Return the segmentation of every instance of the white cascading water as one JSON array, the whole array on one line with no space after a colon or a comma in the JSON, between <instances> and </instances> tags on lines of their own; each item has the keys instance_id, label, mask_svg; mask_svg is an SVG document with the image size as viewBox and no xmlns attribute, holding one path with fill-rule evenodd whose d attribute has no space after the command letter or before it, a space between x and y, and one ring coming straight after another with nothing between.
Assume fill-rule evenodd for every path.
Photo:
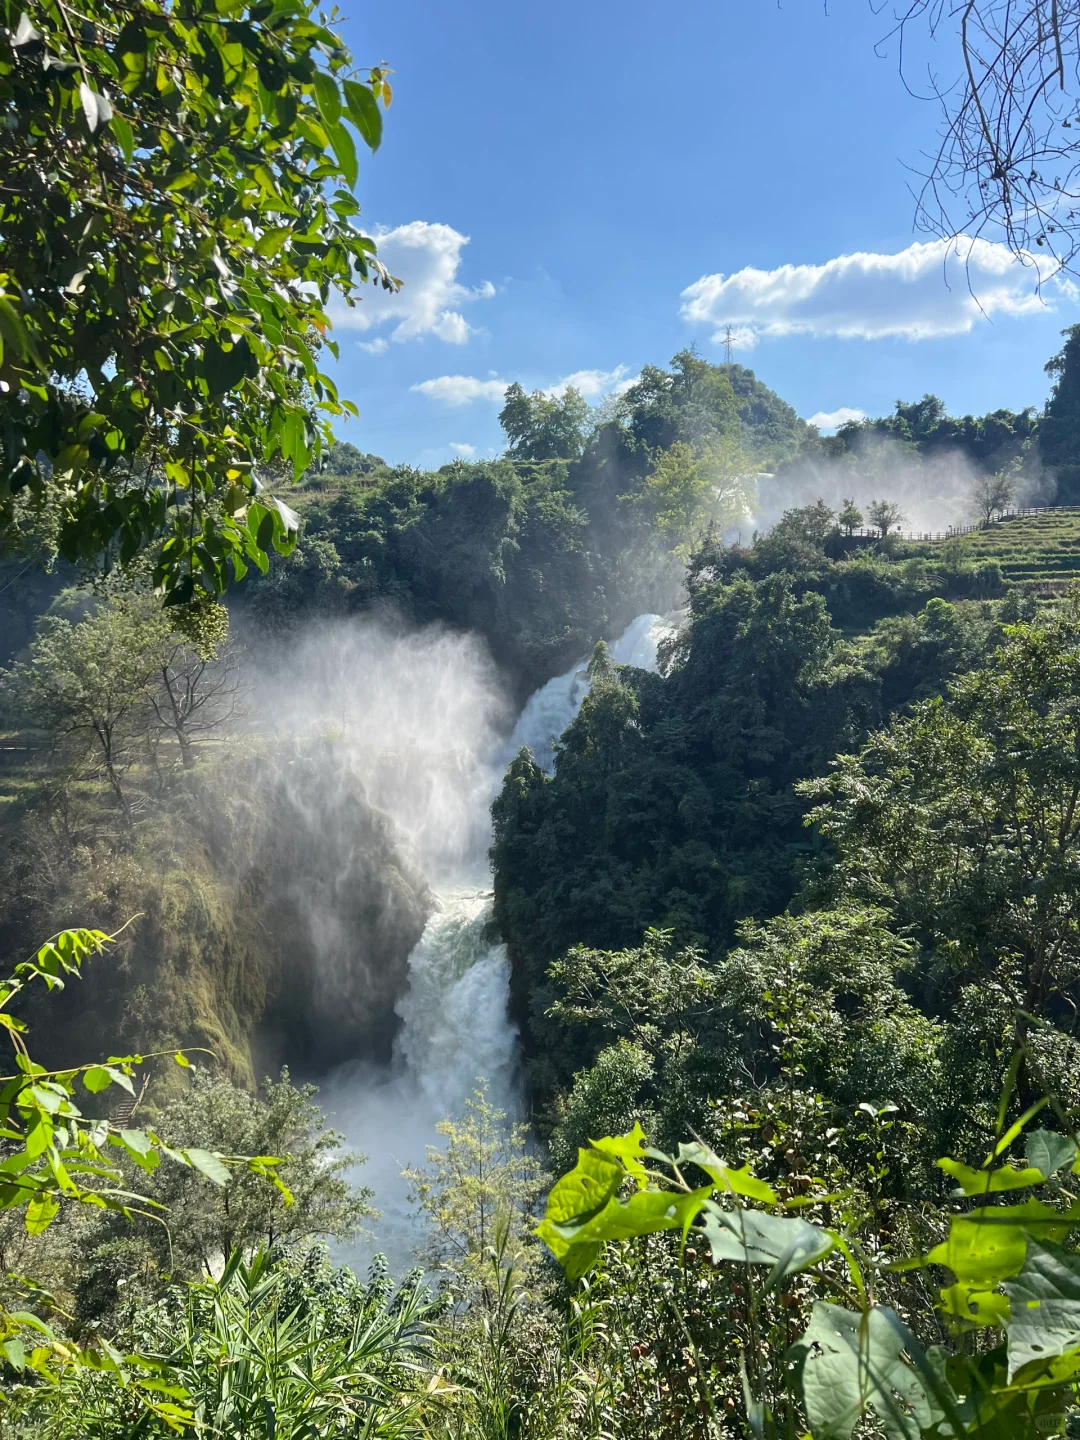
<instances>
[{"instance_id":1,"label":"white cascading water","mask_svg":"<svg viewBox=\"0 0 1080 1440\"><path fill-rule=\"evenodd\" d=\"M468 1097L484 1082L491 1102L514 1118L520 1111L517 1033L508 1016L510 969L505 946L491 940L491 877L486 853L490 842L490 806L509 762L523 745L529 747L538 763L550 771L554 764L553 744L575 717L588 690L585 660L532 694L506 743L493 747L486 765L486 784L468 787L468 803L478 807L473 816L457 816L454 833L475 837L468 853L428 857L437 907L409 958L407 989L395 1008L402 1021L389 1073L358 1062L344 1066L323 1082L320 1098L332 1121L368 1159L353 1178L373 1189L380 1216L370 1237L339 1255L358 1267L380 1250L398 1272L412 1263L421 1236L408 1202L408 1184L400 1174L405 1165L423 1165L428 1147L440 1141L435 1127L443 1117L461 1115ZM671 629L660 616L640 615L610 648L615 662L655 670L658 642Z\"/></svg>"}]
</instances>

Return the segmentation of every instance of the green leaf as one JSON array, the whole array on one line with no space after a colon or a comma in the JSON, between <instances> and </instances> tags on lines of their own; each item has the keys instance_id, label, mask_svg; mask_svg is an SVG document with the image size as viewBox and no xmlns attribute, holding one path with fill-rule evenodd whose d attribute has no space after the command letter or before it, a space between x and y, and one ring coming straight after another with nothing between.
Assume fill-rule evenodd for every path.
<instances>
[{"instance_id":1,"label":"green leaf","mask_svg":"<svg viewBox=\"0 0 1080 1440\"><path fill-rule=\"evenodd\" d=\"M803 1399L813 1440L848 1440L869 1409L877 1415L889 1440L916 1440L944 1415L928 1395L920 1376L903 1357L912 1337L893 1310L878 1305L861 1314L818 1300L804 1335L792 1347L792 1352L803 1357L802 1380Z\"/></svg>"},{"instance_id":2,"label":"green leaf","mask_svg":"<svg viewBox=\"0 0 1080 1440\"><path fill-rule=\"evenodd\" d=\"M636 1192L625 1203L613 1198L597 1213L577 1226L572 1224L552 1226L571 1245L623 1240L661 1231L676 1230L687 1231L711 1193L711 1186L689 1193L653 1190Z\"/></svg>"},{"instance_id":3,"label":"green leaf","mask_svg":"<svg viewBox=\"0 0 1080 1440\"><path fill-rule=\"evenodd\" d=\"M1025 1153L1028 1165L1039 1170L1046 1180L1066 1166L1071 1166L1076 1159L1077 1149L1075 1141L1067 1136L1041 1129L1027 1135Z\"/></svg>"},{"instance_id":4,"label":"green leaf","mask_svg":"<svg viewBox=\"0 0 1080 1440\"><path fill-rule=\"evenodd\" d=\"M228 1185L232 1175L218 1154L202 1149L194 1149L184 1149L182 1153L193 1167L214 1183L220 1186Z\"/></svg>"},{"instance_id":5,"label":"green leaf","mask_svg":"<svg viewBox=\"0 0 1080 1440\"><path fill-rule=\"evenodd\" d=\"M83 1074L83 1083L88 1091L96 1094L108 1088L112 1082L112 1074L108 1067L101 1066L93 1066Z\"/></svg>"},{"instance_id":6,"label":"green leaf","mask_svg":"<svg viewBox=\"0 0 1080 1440\"><path fill-rule=\"evenodd\" d=\"M81 105L89 129L93 134L100 125L107 124L113 117L112 107L107 98L92 90L85 80L80 82L78 92Z\"/></svg>"},{"instance_id":7,"label":"green leaf","mask_svg":"<svg viewBox=\"0 0 1080 1440\"><path fill-rule=\"evenodd\" d=\"M214 340L209 340L204 348L202 374L207 383L210 395L215 396L225 393L239 385L248 374L253 357L246 337L242 336L227 349Z\"/></svg>"},{"instance_id":8,"label":"green leaf","mask_svg":"<svg viewBox=\"0 0 1080 1440\"><path fill-rule=\"evenodd\" d=\"M324 122L328 127L338 125L341 114L341 95L336 81L327 71L317 71L313 79L313 85L317 108Z\"/></svg>"},{"instance_id":9,"label":"green leaf","mask_svg":"<svg viewBox=\"0 0 1080 1440\"><path fill-rule=\"evenodd\" d=\"M183 1052L179 1050L174 1054L174 1062L181 1067L191 1068L191 1063Z\"/></svg>"},{"instance_id":10,"label":"green leaf","mask_svg":"<svg viewBox=\"0 0 1080 1440\"><path fill-rule=\"evenodd\" d=\"M707 1173L718 1189L727 1194L738 1194L765 1204L779 1204L777 1193L766 1183L752 1176L747 1165L736 1169L730 1167L723 1161L704 1143L696 1141L691 1144L680 1144L678 1156L678 1165L694 1164Z\"/></svg>"},{"instance_id":11,"label":"green leaf","mask_svg":"<svg viewBox=\"0 0 1080 1440\"><path fill-rule=\"evenodd\" d=\"M835 1241L825 1230L801 1218L781 1217L739 1208L726 1209L710 1201L704 1207L703 1230L710 1246L713 1261L730 1260L746 1264L763 1264L772 1267L765 1288L769 1288L780 1279L816 1263L835 1248Z\"/></svg>"},{"instance_id":12,"label":"green leaf","mask_svg":"<svg viewBox=\"0 0 1080 1440\"><path fill-rule=\"evenodd\" d=\"M372 153L378 149L382 135L382 115L377 100L369 87L358 82L346 80L343 85L348 115Z\"/></svg>"},{"instance_id":13,"label":"green leaf","mask_svg":"<svg viewBox=\"0 0 1080 1440\"><path fill-rule=\"evenodd\" d=\"M646 1152L644 1132L639 1122L635 1122L633 1129L625 1135L616 1137L610 1136L597 1140L590 1140L590 1145L596 1150L611 1156L620 1162L631 1176L644 1184L646 1176L643 1158Z\"/></svg>"},{"instance_id":14,"label":"green leaf","mask_svg":"<svg viewBox=\"0 0 1080 1440\"><path fill-rule=\"evenodd\" d=\"M938 1159L937 1166L957 1180L962 1194L968 1196L977 1196L1028 1188L1042 1183L1045 1177L1041 1169L1031 1168L1019 1169L1007 1164L995 1170L981 1169L977 1170L951 1159Z\"/></svg>"},{"instance_id":15,"label":"green leaf","mask_svg":"<svg viewBox=\"0 0 1080 1440\"><path fill-rule=\"evenodd\" d=\"M8 1364L18 1370L24 1369L26 1364L25 1348L22 1341L18 1337L4 1342L0 1347Z\"/></svg>"},{"instance_id":16,"label":"green leaf","mask_svg":"<svg viewBox=\"0 0 1080 1440\"><path fill-rule=\"evenodd\" d=\"M560 1179L550 1191L546 1204L545 1219L560 1224L583 1220L595 1213L615 1195L626 1173L620 1164L596 1151L579 1149L577 1163L574 1169Z\"/></svg>"},{"instance_id":17,"label":"green leaf","mask_svg":"<svg viewBox=\"0 0 1080 1440\"><path fill-rule=\"evenodd\" d=\"M153 1149L153 1143L149 1136L143 1130L136 1130L122 1129L119 1133L119 1137L124 1147L138 1156L147 1156Z\"/></svg>"},{"instance_id":18,"label":"green leaf","mask_svg":"<svg viewBox=\"0 0 1080 1440\"><path fill-rule=\"evenodd\" d=\"M291 238L294 232L291 227L283 226L267 228L256 242L255 248L256 254L263 258L273 258L281 249L285 242Z\"/></svg>"},{"instance_id":19,"label":"green leaf","mask_svg":"<svg viewBox=\"0 0 1080 1440\"><path fill-rule=\"evenodd\" d=\"M1005 1327L1008 1337L1008 1379L1010 1384L1017 1371L1030 1362L1068 1354L1080 1348L1080 1256L1068 1253L1059 1246L1032 1241L1020 1274L1002 1285L1009 1302L1011 1317Z\"/></svg>"},{"instance_id":20,"label":"green leaf","mask_svg":"<svg viewBox=\"0 0 1080 1440\"><path fill-rule=\"evenodd\" d=\"M348 186L353 189L358 181L359 170L355 144L348 129L340 122L334 125L326 125L338 164Z\"/></svg>"},{"instance_id":21,"label":"green leaf","mask_svg":"<svg viewBox=\"0 0 1080 1440\"><path fill-rule=\"evenodd\" d=\"M983 1289L992 1289L998 1282L1018 1274L1023 1265L1030 1238L1059 1243L1080 1218L1080 1205L1074 1205L1066 1212L1056 1211L1039 1200L1030 1200L1021 1205L980 1207L952 1220L948 1238L929 1252L926 1262L948 1266L960 1281L974 1284Z\"/></svg>"},{"instance_id":22,"label":"green leaf","mask_svg":"<svg viewBox=\"0 0 1080 1440\"><path fill-rule=\"evenodd\" d=\"M129 123L122 117L114 113L111 120L111 128L123 155L126 163L130 164L134 155L134 132Z\"/></svg>"},{"instance_id":23,"label":"green leaf","mask_svg":"<svg viewBox=\"0 0 1080 1440\"><path fill-rule=\"evenodd\" d=\"M51 1193L43 1193L34 1196L27 1206L25 1217L25 1229L31 1236L43 1233L53 1221L59 1210L59 1200Z\"/></svg>"},{"instance_id":24,"label":"green leaf","mask_svg":"<svg viewBox=\"0 0 1080 1440\"><path fill-rule=\"evenodd\" d=\"M1009 1319L1009 1301L996 1290L964 1282L958 1282L951 1286L942 1288L940 1292L940 1307L944 1313L957 1320L984 1327L999 1326Z\"/></svg>"}]
</instances>

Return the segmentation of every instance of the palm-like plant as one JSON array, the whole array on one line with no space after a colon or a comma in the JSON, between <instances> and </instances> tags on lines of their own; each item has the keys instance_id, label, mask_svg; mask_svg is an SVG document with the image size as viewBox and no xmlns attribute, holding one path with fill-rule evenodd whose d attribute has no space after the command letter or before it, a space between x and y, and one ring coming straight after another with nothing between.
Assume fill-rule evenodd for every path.
<instances>
[{"instance_id":1,"label":"palm-like plant","mask_svg":"<svg viewBox=\"0 0 1080 1440\"><path fill-rule=\"evenodd\" d=\"M219 1280L192 1284L139 1313L134 1326L137 1351L116 1374L72 1373L68 1384L34 1397L31 1433L54 1440L83 1435L98 1440L147 1440L171 1434L189 1440L411 1440L429 1433L424 1420L430 1393L425 1387L429 1338L439 1307L416 1276L391 1295L386 1285L354 1286L352 1306L327 1306L313 1302L289 1265L276 1265L264 1251L248 1261L236 1251ZM156 1375L157 1401L151 1410L123 1380L128 1367L141 1373L139 1396L147 1386L146 1374Z\"/></svg>"}]
</instances>

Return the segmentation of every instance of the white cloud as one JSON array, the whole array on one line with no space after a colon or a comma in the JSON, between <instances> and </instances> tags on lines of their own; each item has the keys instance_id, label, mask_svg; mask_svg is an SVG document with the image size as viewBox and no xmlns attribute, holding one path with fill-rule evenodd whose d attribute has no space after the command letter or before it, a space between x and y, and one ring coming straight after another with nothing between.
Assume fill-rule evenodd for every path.
<instances>
[{"instance_id":1,"label":"white cloud","mask_svg":"<svg viewBox=\"0 0 1080 1440\"><path fill-rule=\"evenodd\" d=\"M450 442L449 448L462 458L468 459L474 456L477 452L477 448L475 445L463 442Z\"/></svg>"},{"instance_id":2,"label":"white cloud","mask_svg":"<svg viewBox=\"0 0 1080 1440\"><path fill-rule=\"evenodd\" d=\"M389 347L388 341L383 337L380 336L369 342L365 341L360 341L356 342L359 348L371 354L376 355L384 353Z\"/></svg>"},{"instance_id":3,"label":"white cloud","mask_svg":"<svg viewBox=\"0 0 1080 1440\"><path fill-rule=\"evenodd\" d=\"M445 375L414 384L410 389L452 407L460 407L482 400L492 403L501 403L509 382L497 378L485 380L463 375Z\"/></svg>"},{"instance_id":4,"label":"white cloud","mask_svg":"<svg viewBox=\"0 0 1080 1440\"><path fill-rule=\"evenodd\" d=\"M501 403L509 382L494 375L485 380L466 375L446 375L414 384L410 389L450 406L459 407L478 401ZM636 382L637 376L628 376L626 365L619 365L612 371L603 371L595 369L576 371L541 392L552 398L562 397L569 387L575 387L585 399L593 399L606 394L621 394Z\"/></svg>"},{"instance_id":5,"label":"white cloud","mask_svg":"<svg viewBox=\"0 0 1080 1440\"><path fill-rule=\"evenodd\" d=\"M681 313L686 321L714 326L713 341L722 344L728 324L734 328L733 344L789 334L862 339L897 337L918 340L969 332L980 318L997 313L1014 316L1046 311L1055 292L1073 291L1068 282L1054 281L1054 268L1045 257L1029 256L1026 264L1001 244L962 236L958 240L915 243L897 254L858 253L838 257L819 265L784 265L770 271L748 267L730 275L706 275L683 291ZM1054 283L1049 296L1037 293L1040 280Z\"/></svg>"},{"instance_id":6,"label":"white cloud","mask_svg":"<svg viewBox=\"0 0 1080 1440\"><path fill-rule=\"evenodd\" d=\"M573 387L586 399L591 399L613 391L619 393L635 383L636 377L627 378L629 368L621 363L612 371L603 371L595 369L577 371L544 390L545 395L555 398L563 396L568 388Z\"/></svg>"},{"instance_id":7,"label":"white cloud","mask_svg":"<svg viewBox=\"0 0 1080 1440\"><path fill-rule=\"evenodd\" d=\"M367 331L392 324L389 338L397 343L429 336L454 344L464 343L473 330L458 307L477 300L494 297L495 288L489 281L472 290L457 281L462 251L470 239L446 224L414 221L391 230L375 231L379 258L402 283L402 289L395 294L374 286L364 287L355 306L333 305L330 314L336 328ZM375 354L387 347L384 336L361 344Z\"/></svg>"},{"instance_id":8,"label":"white cloud","mask_svg":"<svg viewBox=\"0 0 1080 1440\"><path fill-rule=\"evenodd\" d=\"M858 408L846 407L841 407L832 412L826 412L820 411L809 418L808 423L823 431L835 430L847 423L853 421L859 422L866 418L865 412Z\"/></svg>"}]
</instances>

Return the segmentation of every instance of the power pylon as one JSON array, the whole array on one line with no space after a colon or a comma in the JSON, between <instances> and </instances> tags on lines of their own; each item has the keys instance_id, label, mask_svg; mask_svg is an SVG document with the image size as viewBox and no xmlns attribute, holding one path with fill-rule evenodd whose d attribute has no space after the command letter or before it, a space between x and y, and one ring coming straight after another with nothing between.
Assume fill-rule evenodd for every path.
<instances>
[{"instance_id":1,"label":"power pylon","mask_svg":"<svg viewBox=\"0 0 1080 1440\"><path fill-rule=\"evenodd\" d=\"M730 323L726 328L724 343L724 353L725 363L729 365L733 363L733 331Z\"/></svg>"}]
</instances>

